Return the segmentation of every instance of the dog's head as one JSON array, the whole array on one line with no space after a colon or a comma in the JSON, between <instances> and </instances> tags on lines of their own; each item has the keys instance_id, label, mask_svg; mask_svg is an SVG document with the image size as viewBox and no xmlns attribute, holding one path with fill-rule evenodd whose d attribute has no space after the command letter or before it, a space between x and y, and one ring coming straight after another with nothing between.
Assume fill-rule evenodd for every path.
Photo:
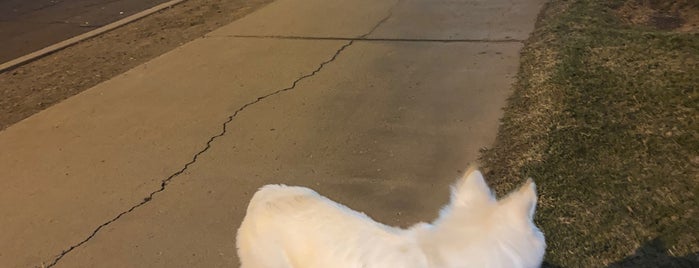
<instances>
[{"instance_id":1,"label":"dog's head","mask_svg":"<svg viewBox=\"0 0 699 268\"><path fill-rule=\"evenodd\" d=\"M546 245L544 237L533 221L537 200L536 185L530 178L525 184L502 199L497 200L486 183L481 173L472 167L452 188L450 204L441 211L440 217L434 224L434 233L445 246L440 255L454 261L443 260L452 263L458 263L462 260L466 259L477 267L538 267L543 260ZM447 256L450 254L458 256Z\"/></svg>"}]
</instances>

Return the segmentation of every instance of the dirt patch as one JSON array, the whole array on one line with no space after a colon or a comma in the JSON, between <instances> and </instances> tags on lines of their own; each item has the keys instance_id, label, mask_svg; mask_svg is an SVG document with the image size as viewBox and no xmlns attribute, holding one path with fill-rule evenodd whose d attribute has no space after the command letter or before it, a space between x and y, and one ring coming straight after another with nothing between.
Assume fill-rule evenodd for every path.
<instances>
[{"instance_id":1,"label":"dirt patch","mask_svg":"<svg viewBox=\"0 0 699 268\"><path fill-rule=\"evenodd\" d=\"M631 25L649 27L659 30L670 30L680 32L699 32L699 3L692 0L666 1L658 0L635 0L633 1L625 1L617 10L617 14L625 22Z\"/></svg>"},{"instance_id":2,"label":"dirt patch","mask_svg":"<svg viewBox=\"0 0 699 268\"><path fill-rule=\"evenodd\" d=\"M0 73L0 131L5 128L50 106L126 71L136 66L231 22L273 1L271 0L190 0L94 38L85 41L38 60L12 70Z\"/></svg>"}]
</instances>

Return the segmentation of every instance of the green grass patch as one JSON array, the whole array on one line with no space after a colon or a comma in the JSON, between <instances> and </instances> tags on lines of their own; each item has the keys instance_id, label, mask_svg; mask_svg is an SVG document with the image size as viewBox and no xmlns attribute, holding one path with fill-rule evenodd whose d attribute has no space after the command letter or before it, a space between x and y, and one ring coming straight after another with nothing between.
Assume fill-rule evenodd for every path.
<instances>
[{"instance_id":1,"label":"green grass patch","mask_svg":"<svg viewBox=\"0 0 699 268\"><path fill-rule=\"evenodd\" d=\"M570 1L552 0L539 17L536 29L523 48L518 82L508 103L495 146L485 151L482 160L487 176L498 192L505 192L515 187L523 178L533 177L539 187L540 201L536 221L546 235L548 247L546 259L548 265L567 267L699 267L699 132L699 34L656 30L650 27L625 23L616 12L626 1Z\"/></svg>"}]
</instances>

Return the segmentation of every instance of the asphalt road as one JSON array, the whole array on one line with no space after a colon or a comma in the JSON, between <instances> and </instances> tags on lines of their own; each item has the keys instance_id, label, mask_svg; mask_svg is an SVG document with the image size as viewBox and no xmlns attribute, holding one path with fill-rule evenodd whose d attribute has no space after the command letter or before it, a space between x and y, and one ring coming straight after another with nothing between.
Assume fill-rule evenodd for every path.
<instances>
[{"instance_id":1,"label":"asphalt road","mask_svg":"<svg viewBox=\"0 0 699 268\"><path fill-rule=\"evenodd\" d=\"M89 31L167 1L168 0L73 0L69 1L61 0L0 0L0 51L0 63L8 61L61 41Z\"/></svg>"}]
</instances>

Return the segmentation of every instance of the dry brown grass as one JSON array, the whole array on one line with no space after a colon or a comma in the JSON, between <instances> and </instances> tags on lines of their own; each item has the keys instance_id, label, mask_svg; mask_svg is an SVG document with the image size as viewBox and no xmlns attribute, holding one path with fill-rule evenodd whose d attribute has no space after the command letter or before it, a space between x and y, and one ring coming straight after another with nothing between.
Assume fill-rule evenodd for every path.
<instances>
[{"instance_id":1,"label":"dry brown grass","mask_svg":"<svg viewBox=\"0 0 699 268\"><path fill-rule=\"evenodd\" d=\"M692 0L662 1L661 0L637 0L633 1L625 1L622 6L617 9L617 15L626 23L631 25L651 27L662 30L673 30L679 32L699 32L699 2Z\"/></svg>"},{"instance_id":2,"label":"dry brown grass","mask_svg":"<svg viewBox=\"0 0 699 268\"><path fill-rule=\"evenodd\" d=\"M482 160L489 178L501 178L491 182L498 192L509 191L521 178L532 177L538 183L541 200L536 220L547 236L547 265L570 267L699 267L699 200L699 56L699 34L667 30L642 24L632 25L620 12L624 7L640 3L635 1L554 1L549 3L530 39L523 50L518 83L507 107L495 146L484 152ZM677 5L652 6L664 12L676 9Z\"/></svg>"}]
</instances>

